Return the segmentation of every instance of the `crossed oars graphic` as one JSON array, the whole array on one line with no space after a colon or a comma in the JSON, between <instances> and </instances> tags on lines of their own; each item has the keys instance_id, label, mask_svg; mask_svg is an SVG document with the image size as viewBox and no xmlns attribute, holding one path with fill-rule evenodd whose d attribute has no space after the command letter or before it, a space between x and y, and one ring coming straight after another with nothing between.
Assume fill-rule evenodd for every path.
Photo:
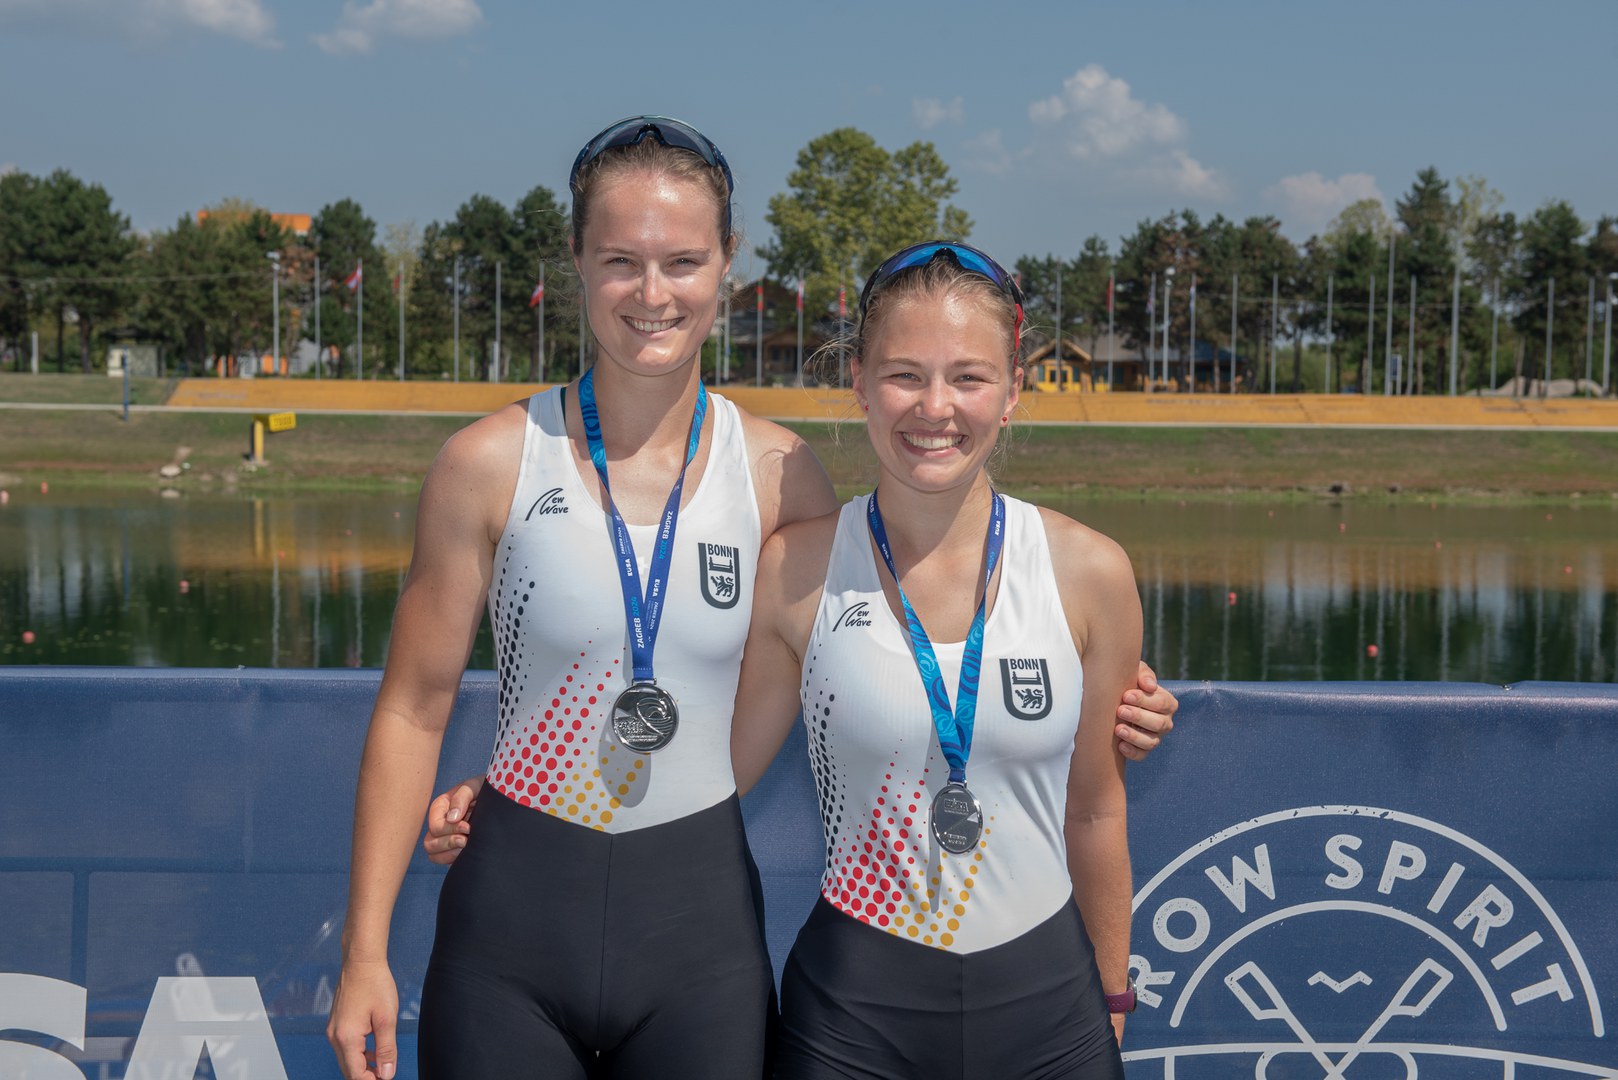
<instances>
[{"instance_id":1,"label":"crossed oars graphic","mask_svg":"<svg viewBox=\"0 0 1618 1080\"><path fill-rule=\"evenodd\" d=\"M1324 1080L1344 1080L1344 1071L1369 1045L1387 1023L1396 1016L1421 1017L1453 979L1453 973L1429 957L1423 960L1406 979L1390 1002L1354 1042L1354 1046L1335 1062L1319 1048L1319 1043L1306 1029L1273 983L1254 961L1248 961L1224 978L1225 984L1255 1019L1283 1021L1325 1071Z\"/></svg>"}]
</instances>

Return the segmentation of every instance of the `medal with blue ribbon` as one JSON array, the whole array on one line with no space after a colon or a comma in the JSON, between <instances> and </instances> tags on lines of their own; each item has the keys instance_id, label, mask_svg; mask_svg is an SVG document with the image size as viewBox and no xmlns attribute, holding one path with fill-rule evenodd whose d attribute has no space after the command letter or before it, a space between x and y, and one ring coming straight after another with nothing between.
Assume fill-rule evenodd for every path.
<instances>
[{"instance_id":1,"label":"medal with blue ribbon","mask_svg":"<svg viewBox=\"0 0 1618 1080\"><path fill-rule=\"evenodd\" d=\"M632 665L631 682L614 700L611 723L617 743L635 752L652 753L670 744L679 724L677 705L672 695L655 683L653 655L667 595L676 527L686 471L696 454L707 408L707 393L700 381L684 461L666 503L656 534L656 543L643 592L638 565L628 528L612 499L608 480L607 463L593 384L593 368L584 375L579 384L580 410L591 458L600 482L605 508L609 514L625 610Z\"/></svg>"},{"instance_id":2,"label":"medal with blue ribbon","mask_svg":"<svg viewBox=\"0 0 1618 1080\"><path fill-rule=\"evenodd\" d=\"M988 589L1004 543L1005 510L1002 496L994 492L987 540L983 588L964 647L955 706L951 709L948 693L931 641L900 584L879 507L877 493L873 491L867 506L868 529L894 581L906 619L913 655L925 688L940 748L950 768L948 781L935 797L928 817L932 834L942 848L952 854L963 854L976 847L983 833L983 819L980 805L966 785L966 766L971 751L982 658Z\"/></svg>"}]
</instances>

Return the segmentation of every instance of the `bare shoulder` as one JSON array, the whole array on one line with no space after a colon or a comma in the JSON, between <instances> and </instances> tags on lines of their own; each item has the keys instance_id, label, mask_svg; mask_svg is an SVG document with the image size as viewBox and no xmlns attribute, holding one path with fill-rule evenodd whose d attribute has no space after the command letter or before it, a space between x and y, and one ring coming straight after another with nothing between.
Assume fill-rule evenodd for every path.
<instances>
[{"instance_id":1,"label":"bare shoulder","mask_svg":"<svg viewBox=\"0 0 1618 1080\"><path fill-rule=\"evenodd\" d=\"M783 525L816 517L835 510L836 500L829 480L822 465L802 438L783 426L754 416L737 406L740 417L759 501L764 535L768 536Z\"/></svg>"},{"instance_id":2,"label":"bare shoulder","mask_svg":"<svg viewBox=\"0 0 1618 1080\"><path fill-rule=\"evenodd\" d=\"M797 657L803 656L825 581L839 516L837 511L787 524L768 537L761 552L758 569L758 606L755 607L755 626L763 616Z\"/></svg>"},{"instance_id":3,"label":"bare shoulder","mask_svg":"<svg viewBox=\"0 0 1618 1080\"><path fill-rule=\"evenodd\" d=\"M1133 567L1125 550L1114 540L1102 533L1053 510L1041 507L1039 511L1045 530L1060 592L1071 621L1079 623L1077 616L1102 613L1121 603L1135 605L1139 603Z\"/></svg>"},{"instance_id":4,"label":"bare shoulder","mask_svg":"<svg viewBox=\"0 0 1618 1080\"><path fill-rule=\"evenodd\" d=\"M460 429L447 440L430 466L423 487L423 512L438 505L458 514L470 514L497 533L503 526L516 487L526 423L526 401L513 403Z\"/></svg>"},{"instance_id":5,"label":"bare shoulder","mask_svg":"<svg viewBox=\"0 0 1618 1080\"><path fill-rule=\"evenodd\" d=\"M1039 511L1059 576L1074 572L1103 575L1121 573L1132 577L1132 568L1128 555L1118 543L1102 533L1058 512L1041 507Z\"/></svg>"}]
</instances>

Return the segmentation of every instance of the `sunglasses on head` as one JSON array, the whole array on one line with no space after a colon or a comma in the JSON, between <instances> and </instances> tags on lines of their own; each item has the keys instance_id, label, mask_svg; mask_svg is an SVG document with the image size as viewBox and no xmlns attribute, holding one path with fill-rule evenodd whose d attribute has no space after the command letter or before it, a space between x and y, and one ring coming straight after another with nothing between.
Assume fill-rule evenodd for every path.
<instances>
[{"instance_id":1,"label":"sunglasses on head","mask_svg":"<svg viewBox=\"0 0 1618 1080\"><path fill-rule=\"evenodd\" d=\"M1014 277L984 252L965 244L939 241L912 245L889 257L867 278L860 296L859 309L862 320L873 293L902 271L928 265L939 258L947 258L962 270L982 276L1002 290L1013 300L1015 307L1015 347L1020 349L1020 333L1024 315L1024 294Z\"/></svg>"},{"instance_id":2,"label":"sunglasses on head","mask_svg":"<svg viewBox=\"0 0 1618 1080\"><path fill-rule=\"evenodd\" d=\"M699 131L684 122L664 116L644 115L623 119L605 128L581 148L571 169L569 181L570 190L576 191L580 172L607 150L636 145L649 136L666 146L694 153L711 167L717 167L723 172L729 194L734 192L734 178L727 161L716 145ZM726 231L730 226L730 205L726 203Z\"/></svg>"}]
</instances>

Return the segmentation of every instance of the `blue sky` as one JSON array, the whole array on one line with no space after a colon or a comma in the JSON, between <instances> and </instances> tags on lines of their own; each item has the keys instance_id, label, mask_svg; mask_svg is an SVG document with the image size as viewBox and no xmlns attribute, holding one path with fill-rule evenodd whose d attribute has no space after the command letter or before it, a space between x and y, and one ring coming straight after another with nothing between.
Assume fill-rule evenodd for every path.
<instances>
[{"instance_id":1,"label":"blue sky","mask_svg":"<svg viewBox=\"0 0 1618 1080\"><path fill-rule=\"evenodd\" d=\"M1342 206L1359 197L1398 198L1421 167L1486 178L1520 214L1554 198L1567 198L1587 221L1618 212L1618 102L1612 83L1618 49L1618 3L1572 0L1537 6L1500 2L1311 4L871 3L759 4L542 3L490 0L0 0L0 165L42 174L60 166L104 185L138 229L164 228L201 206L235 195L283 212L308 212L353 196L380 225L444 220L477 191L510 203L537 183L561 192L576 148L605 123L630 113L663 112L692 120L725 149L738 177L738 215L753 246L769 239L763 213L809 139L841 125L860 126L891 150L917 139L932 139L961 183L957 202L974 217L973 240L1006 261L1023 254L1074 253L1091 232L1116 242L1140 220L1182 207L1235 217L1275 212L1296 240L1321 229Z\"/></svg>"}]
</instances>

